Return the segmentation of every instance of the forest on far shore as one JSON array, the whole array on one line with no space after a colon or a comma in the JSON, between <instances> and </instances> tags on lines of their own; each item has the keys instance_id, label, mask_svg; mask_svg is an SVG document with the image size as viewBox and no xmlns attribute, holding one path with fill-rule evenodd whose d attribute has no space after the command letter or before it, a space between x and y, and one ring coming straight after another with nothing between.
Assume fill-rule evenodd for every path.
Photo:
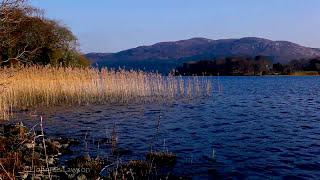
<instances>
[{"instance_id":1,"label":"forest on far shore","mask_svg":"<svg viewBox=\"0 0 320 180\"><path fill-rule=\"evenodd\" d=\"M263 75L320 75L320 57L318 58L295 60L290 61L288 64L273 63L271 58L266 56L247 57L243 56L237 56L233 57L218 58L213 60L192 61L185 63L181 66L175 69L174 74L177 75L202 75L213 76L217 75L228 76L240 76Z\"/></svg>"}]
</instances>

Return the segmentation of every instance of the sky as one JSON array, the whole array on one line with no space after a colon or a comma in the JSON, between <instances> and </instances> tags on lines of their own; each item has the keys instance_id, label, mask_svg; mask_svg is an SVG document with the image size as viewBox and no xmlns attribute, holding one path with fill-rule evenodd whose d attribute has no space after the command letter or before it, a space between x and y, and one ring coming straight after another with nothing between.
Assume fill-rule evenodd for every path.
<instances>
[{"instance_id":1,"label":"sky","mask_svg":"<svg viewBox=\"0 0 320 180\"><path fill-rule=\"evenodd\" d=\"M60 21L64 25L68 26L74 33L78 37L81 51L85 53L92 52L115 52L143 45L151 45L158 42L179 40L197 37L202 37L212 39L220 39L250 37L259 37L274 40L284 40L293 42L310 47L320 48L320 0L30 0L31 4L46 11L46 17Z\"/></svg>"}]
</instances>

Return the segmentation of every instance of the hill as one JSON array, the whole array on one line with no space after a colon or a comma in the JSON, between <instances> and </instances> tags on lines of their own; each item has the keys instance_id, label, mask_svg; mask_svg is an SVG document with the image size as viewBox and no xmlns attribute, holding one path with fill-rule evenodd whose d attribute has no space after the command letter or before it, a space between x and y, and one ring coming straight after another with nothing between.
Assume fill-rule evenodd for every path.
<instances>
[{"instance_id":1,"label":"hill","mask_svg":"<svg viewBox=\"0 0 320 180\"><path fill-rule=\"evenodd\" d=\"M270 57L274 63L286 64L294 59L308 59L320 56L320 49L306 47L287 41L274 41L266 39L253 37L245 37L247 38L235 39L228 39L214 40L202 38L194 38L185 40L170 42L163 42L148 46L143 46L118 52L119 53L91 53L86 56L94 63L96 63L100 66L106 66L116 68L120 66L132 69L156 70L162 72L166 72L190 60L197 61L221 57L240 56L249 56L253 57L261 55Z\"/></svg>"}]
</instances>

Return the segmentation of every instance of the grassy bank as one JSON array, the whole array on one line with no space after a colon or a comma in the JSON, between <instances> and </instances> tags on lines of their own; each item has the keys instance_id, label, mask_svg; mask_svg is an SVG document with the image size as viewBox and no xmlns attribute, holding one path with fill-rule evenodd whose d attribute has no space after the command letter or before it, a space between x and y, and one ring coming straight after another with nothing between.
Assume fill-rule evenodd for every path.
<instances>
[{"instance_id":1,"label":"grassy bank","mask_svg":"<svg viewBox=\"0 0 320 180\"><path fill-rule=\"evenodd\" d=\"M20 69L14 68L6 68L0 69L1 82L0 105L0 112L3 119L8 118L13 111L16 110L40 106L44 106L49 107L59 105L74 105L112 103L116 102L124 103L132 101L145 101L166 100L174 98L189 97L208 94L211 90L211 84L204 79L195 77L183 78L167 76L165 77L155 73L148 73L132 71L114 71L106 69L99 70L92 68L69 68L47 67L29 67Z\"/></svg>"},{"instance_id":2,"label":"grassy bank","mask_svg":"<svg viewBox=\"0 0 320 180\"><path fill-rule=\"evenodd\" d=\"M295 76L319 76L320 74L320 72L314 71L300 71L296 72L290 73L290 75Z\"/></svg>"}]
</instances>

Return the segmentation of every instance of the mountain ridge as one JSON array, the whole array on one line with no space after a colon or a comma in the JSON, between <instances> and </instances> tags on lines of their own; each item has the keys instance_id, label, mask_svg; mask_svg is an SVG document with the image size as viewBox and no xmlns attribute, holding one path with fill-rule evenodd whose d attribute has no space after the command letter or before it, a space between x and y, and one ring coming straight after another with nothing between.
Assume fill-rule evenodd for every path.
<instances>
[{"instance_id":1,"label":"mountain ridge","mask_svg":"<svg viewBox=\"0 0 320 180\"><path fill-rule=\"evenodd\" d=\"M218 57L237 56L251 56L251 57L260 55L269 57L276 63L278 62L284 64L288 63L292 60L297 59L307 59L315 57L320 57L320 49L307 47L287 41L275 41L263 38L253 37L246 37L238 39L221 39L215 40L199 37L189 39L176 41L159 42L149 46L140 46L131 49L125 50L115 53L90 53L86 55L93 63L96 63L100 66L106 66L114 68L121 66L124 66L135 69L142 67L139 69L151 69L157 70L163 66L168 70L175 66L190 60L198 61L201 60L213 59Z\"/></svg>"}]
</instances>

